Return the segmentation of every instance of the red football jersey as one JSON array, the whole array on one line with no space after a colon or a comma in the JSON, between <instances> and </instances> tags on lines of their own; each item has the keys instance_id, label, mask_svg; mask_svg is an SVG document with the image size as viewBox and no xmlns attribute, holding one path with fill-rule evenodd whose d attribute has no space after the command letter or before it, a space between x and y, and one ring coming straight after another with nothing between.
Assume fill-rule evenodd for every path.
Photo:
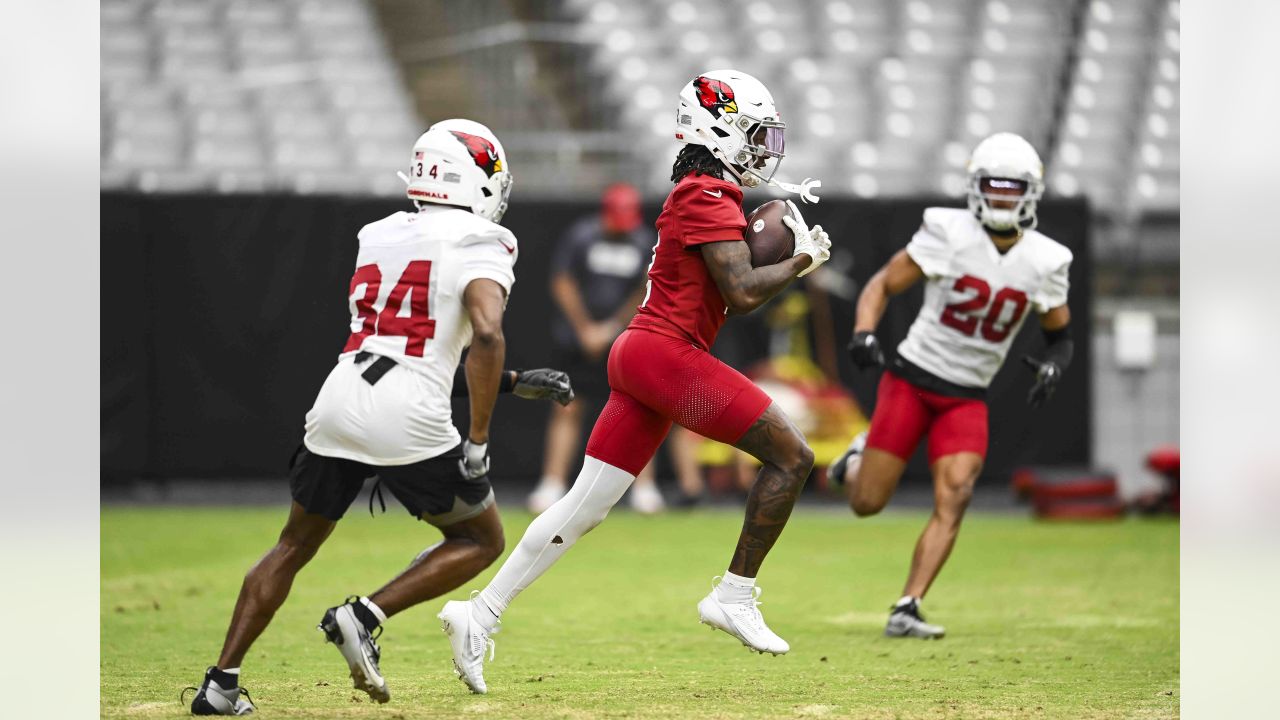
<instances>
[{"instance_id":1,"label":"red football jersey","mask_svg":"<svg viewBox=\"0 0 1280 720\"><path fill-rule=\"evenodd\" d=\"M629 326L685 339L704 350L709 350L726 318L726 304L702 257L699 245L711 242L743 240L746 221L741 207L742 191L736 184L705 175L690 174L682 179L671 192L656 223L658 239L649 271L645 297Z\"/></svg>"}]
</instances>

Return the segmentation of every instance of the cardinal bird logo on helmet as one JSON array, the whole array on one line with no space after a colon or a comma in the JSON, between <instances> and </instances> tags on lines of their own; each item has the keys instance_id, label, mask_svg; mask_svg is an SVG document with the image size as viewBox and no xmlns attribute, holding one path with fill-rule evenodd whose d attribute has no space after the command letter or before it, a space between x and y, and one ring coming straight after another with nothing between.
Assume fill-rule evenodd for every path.
<instances>
[{"instance_id":1,"label":"cardinal bird logo on helmet","mask_svg":"<svg viewBox=\"0 0 1280 720\"><path fill-rule=\"evenodd\" d=\"M724 113L736 113L738 110L733 91L730 86L722 81L699 75L693 82L700 104L708 110L714 113L718 110Z\"/></svg>"},{"instance_id":2,"label":"cardinal bird logo on helmet","mask_svg":"<svg viewBox=\"0 0 1280 720\"><path fill-rule=\"evenodd\" d=\"M486 172L487 176L492 177L494 173L502 171L502 163L493 144L486 138L472 134L453 130L449 131L466 147L476 165Z\"/></svg>"}]
</instances>

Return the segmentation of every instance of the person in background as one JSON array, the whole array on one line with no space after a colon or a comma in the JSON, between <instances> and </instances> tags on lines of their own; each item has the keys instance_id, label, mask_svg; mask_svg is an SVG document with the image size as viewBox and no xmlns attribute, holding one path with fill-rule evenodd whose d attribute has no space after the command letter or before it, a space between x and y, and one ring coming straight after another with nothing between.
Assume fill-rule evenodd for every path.
<instances>
[{"instance_id":1,"label":"person in background","mask_svg":"<svg viewBox=\"0 0 1280 720\"><path fill-rule=\"evenodd\" d=\"M555 362L572 377L579 402L553 408L547 431L541 482L527 500L532 513L541 513L566 493L572 460L579 454L584 406L581 397L597 403L609 396L606 365L606 356L615 338L625 328L643 298L646 263L656 242L653 232L643 225L640 193L630 185L618 182L603 191L601 213L580 220L569 229L556 248L551 263L551 293L558 309L551 323ZM639 474L630 494L631 507L640 512L656 514L666 507L655 483L652 462Z\"/></svg>"}]
</instances>

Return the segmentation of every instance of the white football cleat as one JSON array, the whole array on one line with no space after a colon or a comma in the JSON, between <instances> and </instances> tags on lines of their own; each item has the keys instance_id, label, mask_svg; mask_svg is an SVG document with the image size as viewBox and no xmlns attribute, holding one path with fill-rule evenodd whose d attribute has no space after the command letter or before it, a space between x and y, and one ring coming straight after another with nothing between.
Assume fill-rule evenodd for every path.
<instances>
[{"instance_id":1,"label":"white football cleat","mask_svg":"<svg viewBox=\"0 0 1280 720\"><path fill-rule=\"evenodd\" d=\"M657 514L665 510L665 502L661 493L653 484L640 485L633 485L630 494L630 504L633 510L642 514Z\"/></svg>"},{"instance_id":2,"label":"white football cleat","mask_svg":"<svg viewBox=\"0 0 1280 720\"><path fill-rule=\"evenodd\" d=\"M353 597L345 604L328 609L317 628L325 634L327 640L337 647L348 664L355 688L367 692L371 698L379 703L387 703L390 698L389 688L379 669L380 649L375 639L355 615L352 605L359 600ZM379 625L378 633L382 632Z\"/></svg>"},{"instance_id":3,"label":"white football cleat","mask_svg":"<svg viewBox=\"0 0 1280 720\"><path fill-rule=\"evenodd\" d=\"M719 577L713 580L713 589L698 605L700 622L721 630L737 638L747 647L760 653L768 652L774 655L784 654L789 651L789 644L768 628L758 607L761 588L757 586L753 590L752 598L745 602L735 603L723 602L719 599L717 590Z\"/></svg>"},{"instance_id":4,"label":"white football cleat","mask_svg":"<svg viewBox=\"0 0 1280 720\"><path fill-rule=\"evenodd\" d=\"M489 653L489 660L493 661L495 648L489 632L472 617L470 601L448 601L438 616L442 623L442 629L449 637L452 648L454 668L460 679L476 694L486 694L487 688L483 675L483 666L486 648Z\"/></svg>"},{"instance_id":5,"label":"white football cleat","mask_svg":"<svg viewBox=\"0 0 1280 720\"><path fill-rule=\"evenodd\" d=\"M553 504L565 495L567 491L563 485L557 485L543 482L539 484L537 488L529 495L526 502L528 510L535 515L543 513Z\"/></svg>"}]
</instances>

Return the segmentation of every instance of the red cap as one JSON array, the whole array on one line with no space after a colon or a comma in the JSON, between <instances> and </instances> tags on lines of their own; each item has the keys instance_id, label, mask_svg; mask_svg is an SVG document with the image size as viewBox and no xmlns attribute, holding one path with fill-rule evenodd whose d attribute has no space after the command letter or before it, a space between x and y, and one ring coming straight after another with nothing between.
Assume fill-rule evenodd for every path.
<instances>
[{"instance_id":1,"label":"red cap","mask_svg":"<svg viewBox=\"0 0 1280 720\"><path fill-rule=\"evenodd\" d=\"M642 224L641 205L641 198L639 192L632 186L626 183L617 183L606 188L602 196L602 212L605 231L621 233L633 231Z\"/></svg>"}]
</instances>

